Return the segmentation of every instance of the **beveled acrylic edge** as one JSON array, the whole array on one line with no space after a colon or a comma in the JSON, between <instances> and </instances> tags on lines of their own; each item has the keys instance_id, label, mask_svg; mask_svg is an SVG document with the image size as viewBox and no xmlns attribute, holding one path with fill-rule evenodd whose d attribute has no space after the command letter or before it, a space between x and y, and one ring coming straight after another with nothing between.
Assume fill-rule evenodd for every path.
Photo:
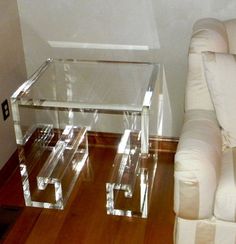
<instances>
[{"instance_id":1,"label":"beveled acrylic edge","mask_svg":"<svg viewBox=\"0 0 236 244\"><path fill-rule=\"evenodd\" d=\"M34 101L32 100L22 101L20 100L23 96L27 94L27 92L30 88L39 78L49 66L53 62L66 62L77 63L81 62L96 63L133 64L148 65L152 65L153 67L149 80L145 94L143 100L142 107L134 106L135 105L125 106L118 105L113 104L111 108L108 104L104 109L104 103L101 107L99 104L84 104L72 102L67 102L66 109L69 103L73 109L78 110L82 109L87 112L94 112L94 111L107 114L105 113L121 114L120 111L134 113L132 112L141 113L143 107L150 107L156 81L158 80L158 76L160 72L160 63L148 62L139 61L141 62L133 61L120 61L98 60L71 59L49 58L41 65L31 77L27 80L15 91L11 97L11 102L14 103L14 101L19 100L16 102L22 106L28 106L26 107L32 106L39 109L53 109L56 107L63 110L65 106L59 104L58 102L49 100L45 101L46 100L38 100Z\"/></svg>"},{"instance_id":2,"label":"beveled acrylic edge","mask_svg":"<svg viewBox=\"0 0 236 244\"><path fill-rule=\"evenodd\" d=\"M23 83L12 95L11 98L13 100L18 98L24 95L28 90L38 79L49 66L49 64L53 62L53 59L51 58L49 58L34 72L32 76L24 82Z\"/></svg>"},{"instance_id":3,"label":"beveled acrylic edge","mask_svg":"<svg viewBox=\"0 0 236 244\"><path fill-rule=\"evenodd\" d=\"M81 62L96 63L108 63L113 64L111 63L118 64L133 64L148 65L152 65L154 69L153 70L149 82L147 90L150 90L150 87L153 87L153 79L152 79L154 71L160 68L160 64L155 62L134 61L124 61L104 60L96 60L76 59L68 59L52 58L48 58L30 77L29 79L28 79L12 94L11 99L16 99L22 96L38 79L49 66L52 62L66 62L77 63ZM155 71L156 75L159 73Z\"/></svg>"}]
</instances>

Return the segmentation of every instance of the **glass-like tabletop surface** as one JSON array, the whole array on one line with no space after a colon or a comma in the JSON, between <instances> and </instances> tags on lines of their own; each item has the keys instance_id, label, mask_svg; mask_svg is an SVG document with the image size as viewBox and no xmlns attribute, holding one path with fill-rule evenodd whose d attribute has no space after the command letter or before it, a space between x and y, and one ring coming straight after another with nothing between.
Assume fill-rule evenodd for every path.
<instances>
[{"instance_id":1,"label":"glass-like tabletop surface","mask_svg":"<svg viewBox=\"0 0 236 244\"><path fill-rule=\"evenodd\" d=\"M31 78L24 83L13 95L13 98L17 99L18 104L34 106L51 107L61 107L85 109L97 109L137 111L141 111L144 105L150 106L151 99L158 73L159 65L154 63L142 63L120 62L66 60L55 59L48 59L34 74Z\"/></svg>"}]
</instances>

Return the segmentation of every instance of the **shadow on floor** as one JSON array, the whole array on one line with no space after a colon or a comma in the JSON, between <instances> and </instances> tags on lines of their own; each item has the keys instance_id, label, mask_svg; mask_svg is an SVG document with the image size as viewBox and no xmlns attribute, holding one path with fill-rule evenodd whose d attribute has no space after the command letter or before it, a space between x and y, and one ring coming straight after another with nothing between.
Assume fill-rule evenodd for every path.
<instances>
[{"instance_id":1,"label":"shadow on floor","mask_svg":"<svg viewBox=\"0 0 236 244\"><path fill-rule=\"evenodd\" d=\"M24 208L18 207L0 206L0 243L2 243L4 239L8 232L14 224L15 223L17 219L20 215L23 209Z\"/></svg>"}]
</instances>

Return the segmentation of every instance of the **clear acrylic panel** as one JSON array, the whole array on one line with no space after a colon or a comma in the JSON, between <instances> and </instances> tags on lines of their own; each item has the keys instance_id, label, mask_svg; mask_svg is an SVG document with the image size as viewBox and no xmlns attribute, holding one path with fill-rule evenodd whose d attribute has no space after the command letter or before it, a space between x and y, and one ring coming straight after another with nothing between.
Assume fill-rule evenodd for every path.
<instances>
[{"instance_id":1,"label":"clear acrylic panel","mask_svg":"<svg viewBox=\"0 0 236 244\"><path fill-rule=\"evenodd\" d=\"M141 152L141 133L128 130L126 130L120 142L108 182L106 184L106 204L107 214L132 217L133 216L147 218L153 184L156 168L156 158L155 154L142 157Z\"/></svg>"}]
</instances>

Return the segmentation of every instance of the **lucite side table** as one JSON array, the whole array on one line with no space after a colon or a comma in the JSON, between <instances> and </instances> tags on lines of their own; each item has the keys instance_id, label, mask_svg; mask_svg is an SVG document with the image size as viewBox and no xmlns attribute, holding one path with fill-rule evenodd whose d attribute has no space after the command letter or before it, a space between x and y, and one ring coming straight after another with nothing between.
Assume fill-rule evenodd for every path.
<instances>
[{"instance_id":1,"label":"lucite side table","mask_svg":"<svg viewBox=\"0 0 236 244\"><path fill-rule=\"evenodd\" d=\"M48 59L33 75L30 79L23 83L14 93L11 98L12 109L16 139L18 147L21 177L26 206L63 209L77 179L89 156L87 134L87 130L96 130L100 114L104 114L108 117L118 115L123 117L125 131L121 141L115 161L115 168L111 169L111 180L107 184L107 214L118 214L112 210L111 203L116 204L116 197L112 197L115 191L126 189L126 195L129 199L133 194L132 188L137 179L142 178L142 191L147 192L146 186L153 174L154 163L150 168L144 166L144 157L148 162L149 134L149 116L153 95L159 76L159 65L152 63L113 62L52 59ZM130 174L129 184L123 183L123 175ZM116 168L124 167L128 169L131 162L131 170L117 170ZM145 194L141 194L143 199L147 199ZM132 179L131 174L137 175ZM143 218L147 211L143 211ZM118 172L119 176L113 176Z\"/></svg>"}]
</instances>

